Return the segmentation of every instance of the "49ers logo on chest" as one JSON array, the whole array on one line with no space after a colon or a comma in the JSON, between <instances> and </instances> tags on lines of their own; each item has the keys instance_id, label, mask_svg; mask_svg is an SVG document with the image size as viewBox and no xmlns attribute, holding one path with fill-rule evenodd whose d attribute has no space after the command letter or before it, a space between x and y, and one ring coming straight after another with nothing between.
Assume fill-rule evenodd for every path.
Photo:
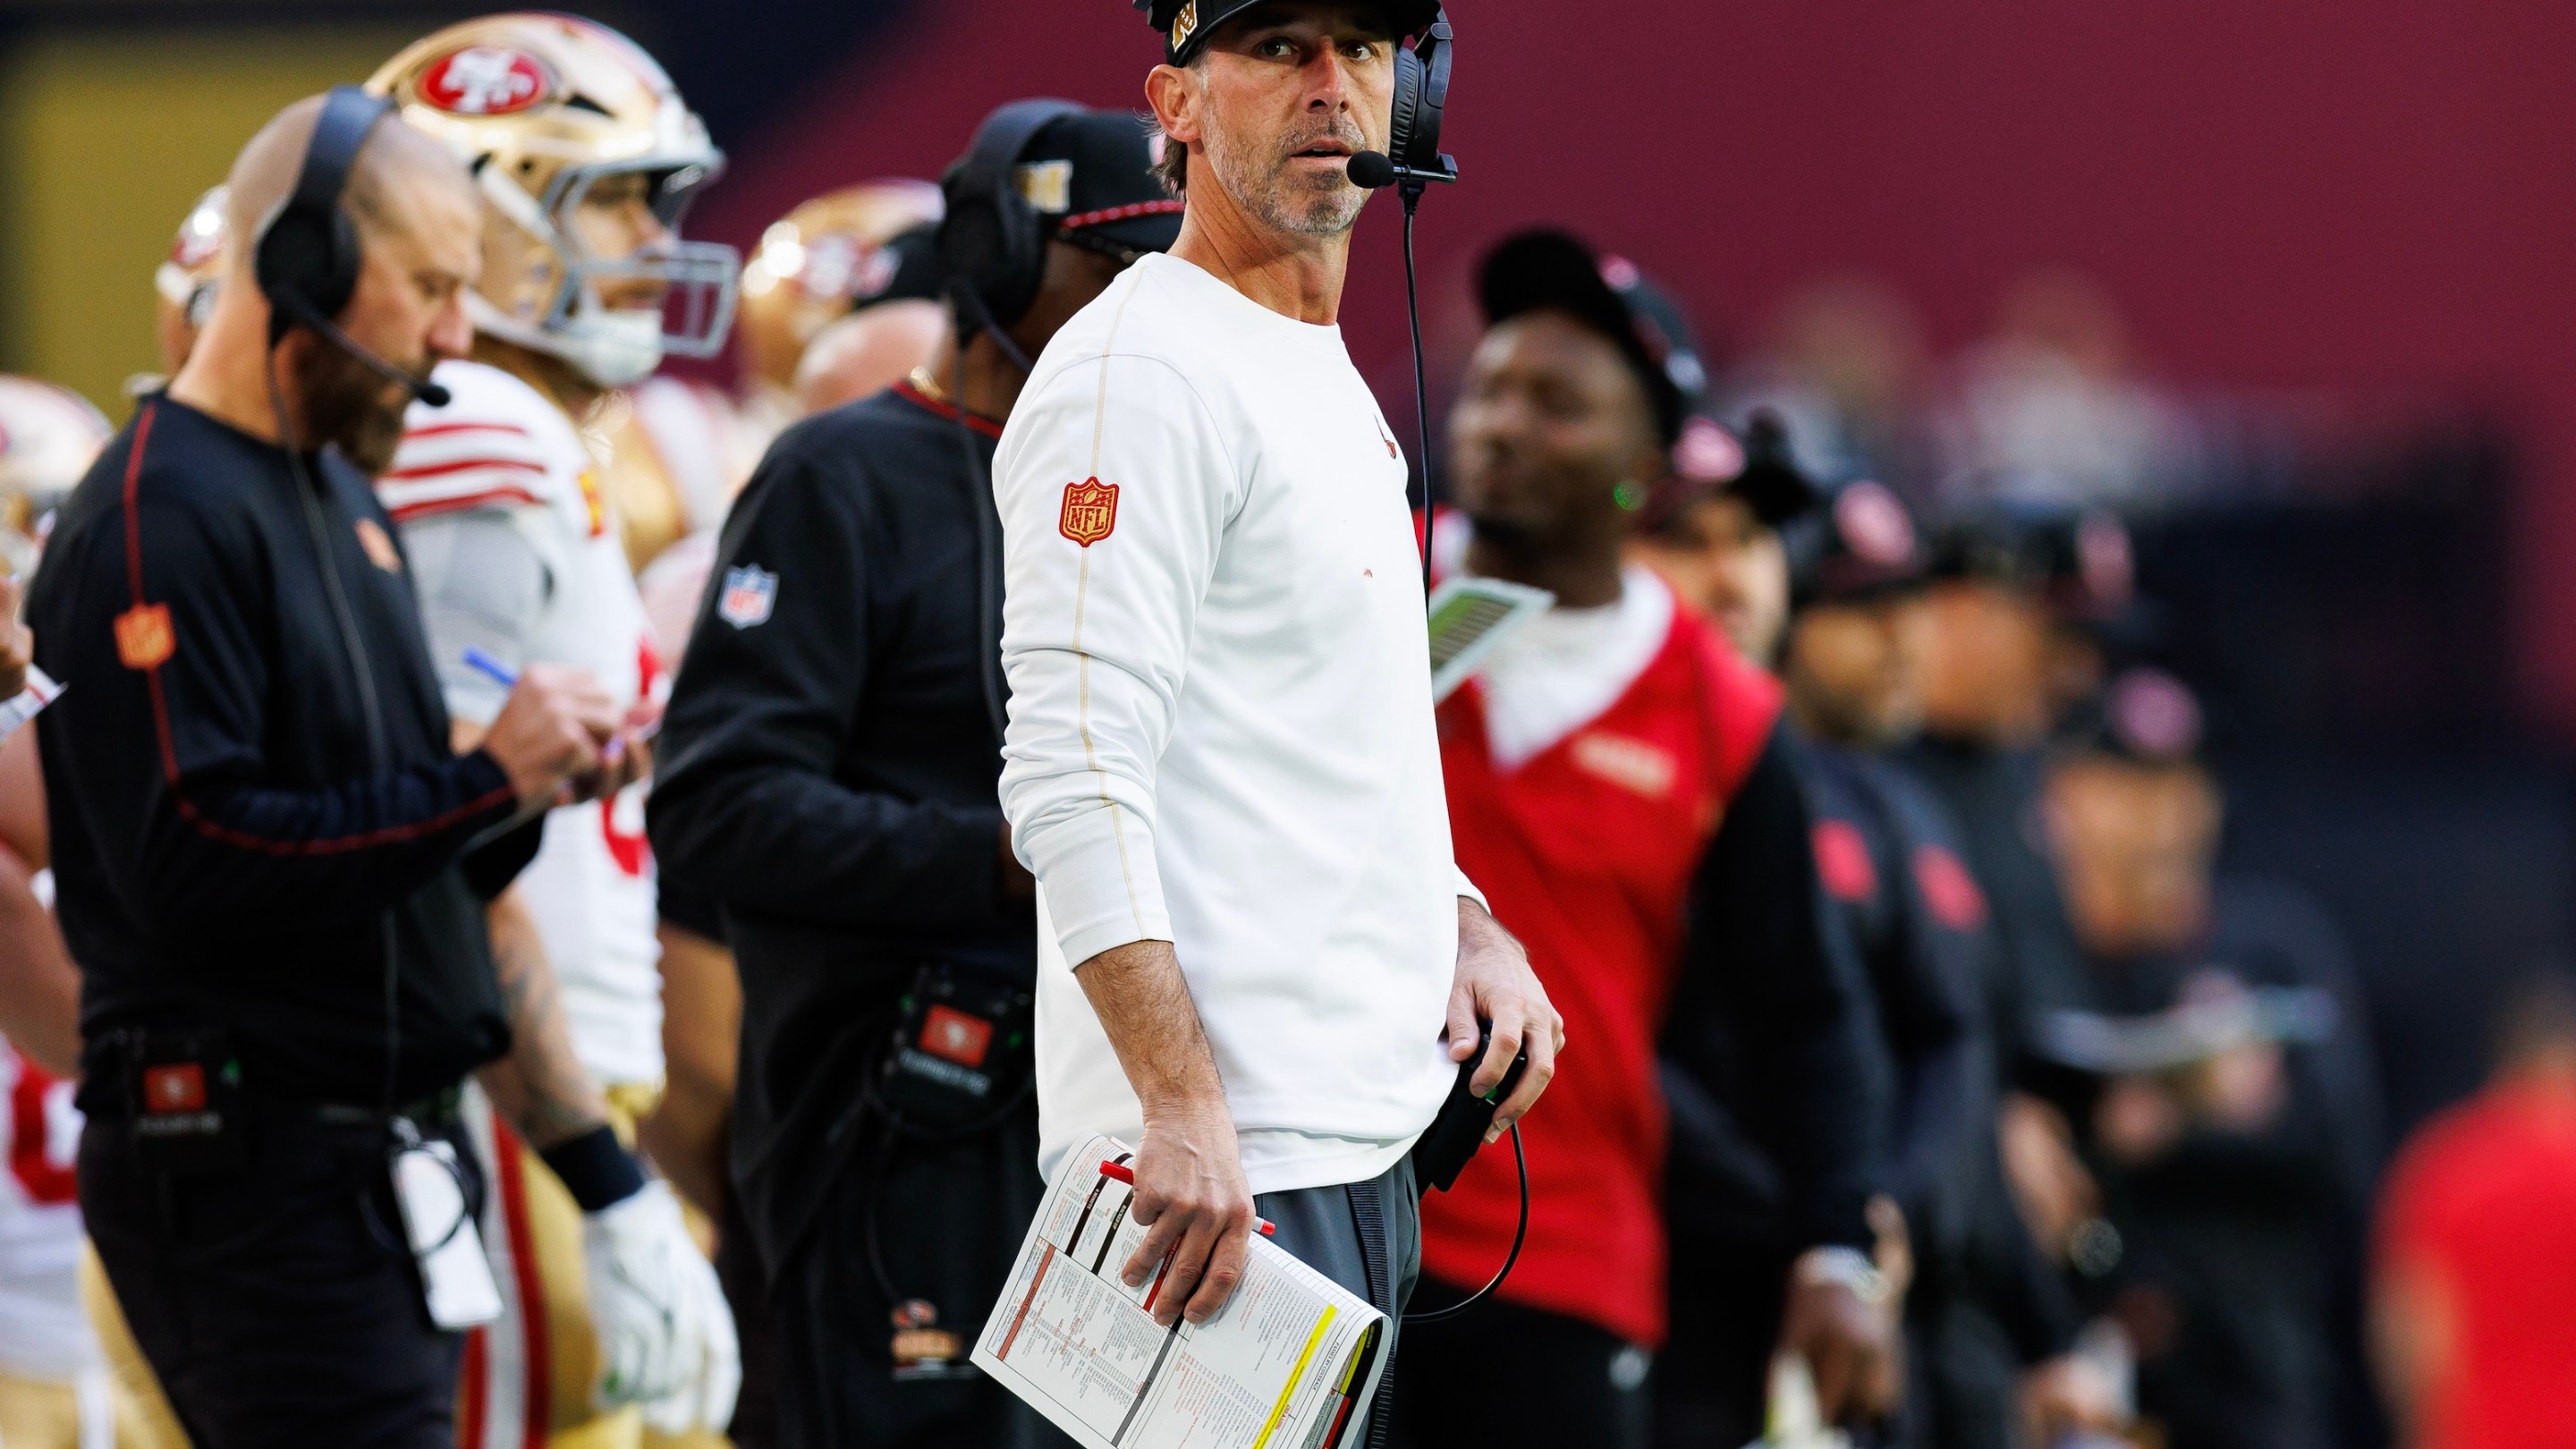
<instances>
[{"instance_id":1,"label":"49ers logo on chest","mask_svg":"<svg viewBox=\"0 0 2576 1449\"><path fill-rule=\"evenodd\" d=\"M552 90L552 77L540 60L521 51L480 45L452 52L433 62L422 74L419 84L420 100L441 111L464 116L502 116L528 110Z\"/></svg>"},{"instance_id":2,"label":"49ers logo on chest","mask_svg":"<svg viewBox=\"0 0 2576 1449\"><path fill-rule=\"evenodd\" d=\"M1095 477L1065 486L1059 523L1060 534L1085 549L1111 535L1115 528L1119 490L1119 485L1103 483Z\"/></svg>"}]
</instances>

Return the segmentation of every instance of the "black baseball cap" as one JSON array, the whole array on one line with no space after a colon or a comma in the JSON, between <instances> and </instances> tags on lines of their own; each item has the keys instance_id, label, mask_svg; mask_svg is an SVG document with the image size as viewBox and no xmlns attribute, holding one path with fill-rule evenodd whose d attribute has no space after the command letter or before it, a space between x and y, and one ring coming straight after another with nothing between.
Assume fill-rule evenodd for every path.
<instances>
[{"instance_id":1,"label":"black baseball cap","mask_svg":"<svg viewBox=\"0 0 2576 1449\"><path fill-rule=\"evenodd\" d=\"M1148 117L1123 110L1090 110L1064 116L1041 129L1027 144L1012 172L1021 196L1043 220L1052 239L1124 255L1167 251L1178 237L1184 204L1170 195L1154 170L1156 134Z\"/></svg>"},{"instance_id":2,"label":"black baseball cap","mask_svg":"<svg viewBox=\"0 0 2576 1449\"><path fill-rule=\"evenodd\" d=\"M1934 578L1990 583L2037 593L2064 621L2080 624L2114 619L2129 609L2136 595L2134 558L2129 530L2117 515L2103 509L2081 509L2054 504L1999 501L1974 505L1951 516L1939 531L1930 568Z\"/></svg>"},{"instance_id":3,"label":"black baseball cap","mask_svg":"<svg viewBox=\"0 0 2576 1449\"><path fill-rule=\"evenodd\" d=\"M1708 377L1686 314L1675 300L1623 257L1602 257L1578 238L1557 229L1536 229L1509 236L1486 254L1479 271L1478 293L1488 326L1537 310L1561 310L1614 343L1646 389L1663 443L1669 449L1681 440L1685 423L1705 392Z\"/></svg>"},{"instance_id":4,"label":"black baseball cap","mask_svg":"<svg viewBox=\"0 0 2576 1449\"><path fill-rule=\"evenodd\" d=\"M1759 408L1749 417L1740 438L1703 414L1687 418L1671 451L1671 470L1651 488L1638 522L1650 534L1673 525L1701 500L1725 494L1743 501L1761 527L1777 531L1809 513L1824 495L1797 464L1784 425L1775 412Z\"/></svg>"},{"instance_id":5,"label":"black baseball cap","mask_svg":"<svg viewBox=\"0 0 2576 1449\"><path fill-rule=\"evenodd\" d=\"M1165 37L1167 61L1176 65L1185 63L1204 46L1206 38L1231 20L1269 0L1132 0L1134 9L1145 12L1154 28ZM1373 0L1377 7L1388 16L1390 29L1400 38L1413 36L1428 28L1442 9L1438 0Z\"/></svg>"},{"instance_id":6,"label":"black baseball cap","mask_svg":"<svg viewBox=\"0 0 2576 1449\"><path fill-rule=\"evenodd\" d=\"M2109 680L2098 697L2073 711L2054 743L2064 753L2101 755L2145 766L2174 766L2197 762L2206 733L2206 715L2197 694L2179 678L2160 668L2142 665L2120 671Z\"/></svg>"},{"instance_id":7,"label":"black baseball cap","mask_svg":"<svg viewBox=\"0 0 2576 1449\"><path fill-rule=\"evenodd\" d=\"M1792 606L1852 604L1904 594L1921 588L1927 576L1928 553L1910 512L1894 491L1873 480L1858 480L1837 488L1816 508L1783 530L1783 546L1789 558Z\"/></svg>"}]
</instances>

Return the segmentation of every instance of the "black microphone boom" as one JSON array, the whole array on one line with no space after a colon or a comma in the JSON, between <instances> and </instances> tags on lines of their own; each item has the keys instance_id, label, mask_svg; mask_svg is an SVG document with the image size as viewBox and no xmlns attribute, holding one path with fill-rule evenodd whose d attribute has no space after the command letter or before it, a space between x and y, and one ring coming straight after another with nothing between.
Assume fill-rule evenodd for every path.
<instances>
[{"instance_id":1,"label":"black microphone boom","mask_svg":"<svg viewBox=\"0 0 2576 1449\"><path fill-rule=\"evenodd\" d=\"M451 399L451 392L442 385L404 370L364 347L303 298L290 291L282 291L271 303L282 317L309 328L377 374L409 391L415 398L433 408L446 407ZM282 336L282 326L272 330Z\"/></svg>"},{"instance_id":2,"label":"black microphone boom","mask_svg":"<svg viewBox=\"0 0 2576 1449\"><path fill-rule=\"evenodd\" d=\"M1440 157L1438 170L1400 165L1384 153L1372 151L1354 153L1347 166L1348 180L1362 189L1375 190L1402 184L1416 196L1424 186L1434 183L1453 184L1459 179L1454 160L1444 155Z\"/></svg>"}]
</instances>

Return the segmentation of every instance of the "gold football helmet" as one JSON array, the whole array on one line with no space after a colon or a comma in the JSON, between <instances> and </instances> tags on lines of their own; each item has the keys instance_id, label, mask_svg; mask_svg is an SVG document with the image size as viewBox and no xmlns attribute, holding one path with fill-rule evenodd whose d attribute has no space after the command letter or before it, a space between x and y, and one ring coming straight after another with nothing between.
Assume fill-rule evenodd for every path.
<instances>
[{"instance_id":1,"label":"gold football helmet","mask_svg":"<svg viewBox=\"0 0 2576 1449\"><path fill-rule=\"evenodd\" d=\"M113 428L96 407L72 391L31 377L0 374L0 564L21 573L32 565L48 516L76 486L113 434Z\"/></svg>"},{"instance_id":2,"label":"gold football helmet","mask_svg":"<svg viewBox=\"0 0 2576 1449\"><path fill-rule=\"evenodd\" d=\"M407 122L445 143L473 172L486 205L483 275L467 306L480 332L559 357L600 387L625 386L653 373L665 353L709 357L723 348L735 304L739 256L731 247L677 237L687 206L722 170L723 158L658 63L625 36L593 22L561 14L521 12L489 16L448 27L406 48L369 79L368 90L395 100Z\"/></svg>"},{"instance_id":3,"label":"gold football helmet","mask_svg":"<svg viewBox=\"0 0 2576 1449\"><path fill-rule=\"evenodd\" d=\"M198 198L180 225L167 258L155 269L155 287L159 297L159 338L165 370L174 375L184 363L211 310L229 258L227 216L228 186L219 183Z\"/></svg>"},{"instance_id":4,"label":"gold football helmet","mask_svg":"<svg viewBox=\"0 0 2576 1449\"><path fill-rule=\"evenodd\" d=\"M941 189L925 180L889 179L841 189L804 202L768 228L743 270L737 327L747 368L760 383L782 390L792 388L799 361L819 330L891 284L897 260L885 245L901 233L941 220L944 210Z\"/></svg>"}]
</instances>

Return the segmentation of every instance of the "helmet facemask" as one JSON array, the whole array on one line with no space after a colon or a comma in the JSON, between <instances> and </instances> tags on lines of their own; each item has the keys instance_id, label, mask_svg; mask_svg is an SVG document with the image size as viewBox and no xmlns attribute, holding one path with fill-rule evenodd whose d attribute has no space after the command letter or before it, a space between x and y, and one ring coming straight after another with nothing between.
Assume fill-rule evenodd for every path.
<instances>
[{"instance_id":1,"label":"helmet facemask","mask_svg":"<svg viewBox=\"0 0 2576 1449\"><path fill-rule=\"evenodd\" d=\"M536 200L492 166L477 171L480 189L517 236L486 238L514 253L517 265L493 266L500 258L487 254L486 277L519 279L515 295L501 299L477 294L468 300L478 330L562 358L598 386L618 388L649 377L667 354L701 359L721 352L733 319L740 255L728 245L679 239L679 227L692 201L722 172L722 156L711 149L676 165L668 155L561 167ZM642 177L643 205L653 218L651 233L622 255L607 255L595 244L581 214L605 190L619 189Z\"/></svg>"}]
</instances>

